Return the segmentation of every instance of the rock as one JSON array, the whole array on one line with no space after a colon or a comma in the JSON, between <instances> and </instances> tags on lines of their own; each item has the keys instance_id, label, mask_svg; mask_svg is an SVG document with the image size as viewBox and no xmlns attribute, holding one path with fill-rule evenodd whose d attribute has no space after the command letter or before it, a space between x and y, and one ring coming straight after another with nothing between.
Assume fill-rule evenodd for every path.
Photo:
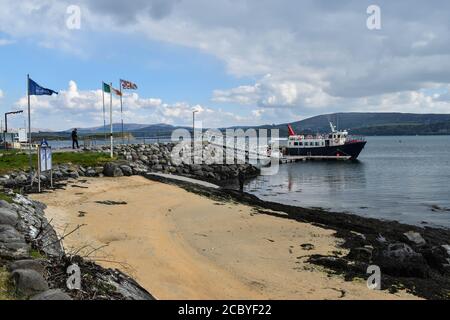
<instances>
[{"instance_id":1,"label":"rock","mask_svg":"<svg viewBox=\"0 0 450 320\"><path fill-rule=\"evenodd\" d=\"M392 244L389 244L389 245L386 251L384 251L384 255L387 257L391 258L395 258L401 261L418 255L411 247L406 244L402 243L396 243Z\"/></svg>"},{"instance_id":2,"label":"rock","mask_svg":"<svg viewBox=\"0 0 450 320\"><path fill-rule=\"evenodd\" d=\"M96 172L96 174L103 174L104 168L105 167L97 166L99 167L95 167L94 169Z\"/></svg>"},{"instance_id":3,"label":"rock","mask_svg":"<svg viewBox=\"0 0 450 320\"><path fill-rule=\"evenodd\" d=\"M97 174L96 170L92 169L88 169L85 173L85 176L90 177L95 177Z\"/></svg>"},{"instance_id":4,"label":"rock","mask_svg":"<svg viewBox=\"0 0 450 320\"><path fill-rule=\"evenodd\" d=\"M119 166L116 164L111 162L104 165L103 174L108 177L118 177L123 176L123 173Z\"/></svg>"},{"instance_id":5,"label":"rock","mask_svg":"<svg viewBox=\"0 0 450 320\"><path fill-rule=\"evenodd\" d=\"M25 242L24 236L20 233L13 227L9 225L0 225L0 257L11 258L15 259L28 258L30 246Z\"/></svg>"},{"instance_id":6,"label":"rock","mask_svg":"<svg viewBox=\"0 0 450 320\"><path fill-rule=\"evenodd\" d=\"M131 176L133 175L133 171L131 167L127 165L121 165L120 168L125 176Z\"/></svg>"},{"instance_id":7,"label":"rock","mask_svg":"<svg viewBox=\"0 0 450 320\"><path fill-rule=\"evenodd\" d=\"M70 178L77 179L79 178L79 173L76 171L72 171L68 172L68 175Z\"/></svg>"},{"instance_id":8,"label":"rock","mask_svg":"<svg viewBox=\"0 0 450 320\"><path fill-rule=\"evenodd\" d=\"M197 177L203 177L204 175L203 171L199 170L197 171L193 171L195 172L191 173Z\"/></svg>"},{"instance_id":9,"label":"rock","mask_svg":"<svg viewBox=\"0 0 450 320\"><path fill-rule=\"evenodd\" d=\"M425 245L426 243L425 239L418 233L413 231L409 231L409 232L404 233L404 236L411 242L417 245Z\"/></svg>"},{"instance_id":10,"label":"rock","mask_svg":"<svg viewBox=\"0 0 450 320\"><path fill-rule=\"evenodd\" d=\"M116 167L115 171L114 169L114 175L112 176L116 177L120 177L124 175L122 171L119 167Z\"/></svg>"},{"instance_id":11,"label":"rock","mask_svg":"<svg viewBox=\"0 0 450 320\"><path fill-rule=\"evenodd\" d=\"M18 269L11 273L11 278L14 284L16 290L16 294L23 295L29 297L38 293L49 290L48 285L43 276L34 270L26 269Z\"/></svg>"},{"instance_id":12,"label":"rock","mask_svg":"<svg viewBox=\"0 0 450 320\"><path fill-rule=\"evenodd\" d=\"M372 259L373 248L366 246L368 247L364 247L352 248L347 256L347 258L354 260L365 262L370 262Z\"/></svg>"},{"instance_id":13,"label":"rock","mask_svg":"<svg viewBox=\"0 0 450 320\"><path fill-rule=\"evenodd\" d=\"M103 174L106 176L113 177L114 175L115 168L118 167L113 163L106 163L103 168Z\"/></svg>"},{"instance_id":14,"label":"rock","mask_svg":"<svg viewBox=\"0 0 450 320\"><path fill-rule=\"evenodd\" d=\"M348 268L348 263L345 259L337 257L327 256L316 255L312 255L308 260L308 262L323 266L329 268L340 270L344 270Z\"/></svg>"},{"instance_id":15,"label":"rock","mask_svg":"<svg viewBox=\"0 0 450 320\"><path fill-rule=\"evenodd\" d=\"M428 248L422 251L422 255L423 255L427 262L432 268L436 268L442 272L446 272L450 273L450 256L448 251L447 250L445 245L443 246L435 246L431 248Z\"/></svg>"},{"instance_id":16,"label":"rock","mask_svg":"<svg viewBox=\"0 0 450 320\"><path fill-rule=\"evenodd\" d=\"M35 271L42 275L44 275L45 271L45 267L43 265L39 260L34 260L31 259L27 260L19 260L12 263L7 267L10 272L14 272L15 270L24 269L34 270Z\"/></svg>"},{"instance_id":17,"label":"rock","mask_svg":"<svg viewBox=\"0 0 450 320\"><path fill-rule=\"evenodd\" d=\"M21 185L21 184L25 184L27 181L27 177L26 175L22 173L23 174L19 174L15 179L15 183Z\"/></svg>"},{"instance_id":18,"label":"rock","mask_svg":"<svg viewBox=\"0 0 450 320\"><path fill-rule=\"evenodd\" d=\"M316 249L315 248L315 246L314 245L309 243L304 243L306 244L301 244L300 247L304 250L308 251Z\"/></svg>"},{"instance_id":19,"label":"rock","mask_svg":"<svg viewBox=\"0 0 450 320\"><path fill-rule=\"evenodd\" d=\"M54 300L59 301L68 300L72 300L72 298L66 293L59 289L52 289L43 292L32 297L30 300Z\"/></svg>"},{"instance_id":20,"label":"rock","mask_svg":"<svg viewBox=\"0 0 450 320\"><path fill-rule=\"evenodd\" d=\"M450 257L450 245L442 245L441 247L445 250L446 250L448 256Z\"/></svg>"},{"instance_id":21,"label":"rock","mask_svg":"<svg viewBox=\"0 0 450 320\"><path fill-rule=\"evenodd\" d=\"M202 169L202 167L200 165L194 164L189 166L191 171L201 171Z\"/></svg>"},{"instance_id":22,"label":"rock","mask_svg":"<svg viewBox=\"0 0 450 320\"><path fill-rule=\"evenodd\" d=\"M11 210L15 208L9 203L4 200L0 200L0 208L4 208L9 209Z\"/></svg>"},{"instance_id":23,"label":"rock","mask_svg":"<svg viewBox=\"0 0 450 320\"><path fill-rule=\"evenodd\" d=\"M104 274L100 277L106 282L106 284L115 288L117 292L121 294L126 300L155 300L155 298L147 291L143 288L135 281L131 278L119 271L111 270L108 274Z\"/></svg>"},{"instance_id":24,"label":"rock","mask_svg":"<svg viewBox=\"0 0 450 320\"><path fill-rule=\"evenodd\" d=\"M0 225L9 225L14 227L17 225L19 217L17 213L14 211L6 207L0 207Z\"/></svg>"},{"instance_id":25,"label":"rock","mask_svg":"<svg viewBox=\"0 0 450 320\"><path fill-rule=\"evenodd\" d=\"M54 171L53 173L53 177L56 179L60 179L63 178L63 175L61 171Z\"/></svg>"},{"instance_id":26,"label":"rock","mask_svg":"<svg viewBox=\"0 0 450 320\"><path fill-rule=\"evenodd\" d=\"M415 252L409 245L402 243L396 243L392 244L389 244L386 250L382 251L374 260L374 264L378 265L384 273L394 276L407 277L428 278L430 273L430 268L427 263L422 254Z\"/></svg>"}]
</instances>

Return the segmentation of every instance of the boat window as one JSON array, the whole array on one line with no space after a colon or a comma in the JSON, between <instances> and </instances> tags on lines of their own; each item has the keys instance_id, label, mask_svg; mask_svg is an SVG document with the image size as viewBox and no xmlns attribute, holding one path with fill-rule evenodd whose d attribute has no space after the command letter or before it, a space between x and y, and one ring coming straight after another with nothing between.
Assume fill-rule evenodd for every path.
<instances>
[{"instance_id":1,"label":"boat window","mask_svg":"<svg viewBox=\"0 0 450 320\"><path fill-rule=\"evenodd\" d=\"M319 146L319 142L315 142L315 145L318 146Z\"/></svg>"},{"instance_id":2,"label":"boat window","mask_svg":"<svg viewBox=\"0 0 450 320\"><path fill-rule=\"evenodd\" d=\"M332 135L329 135L329 139L332 139Z\"/></svg>"},{"instance_id":3,"label":"boat window","mask_svg":"<svg viewBox=\"0 0 450 320\"><path fill-rule=\"evenodd\" d=\"M302 146L303 146L303 142L300 142L299 145Z\"/></svg>"},{"instance_id":4,"label":"boat window","mask_svg":"<svg viewBox=\"0 0 450 320\"><path fill-rule=\"evenodd\" d=\"M295 142L295 146L298 146L299 144L299 142Z\"/></svg>"}]
</instances>

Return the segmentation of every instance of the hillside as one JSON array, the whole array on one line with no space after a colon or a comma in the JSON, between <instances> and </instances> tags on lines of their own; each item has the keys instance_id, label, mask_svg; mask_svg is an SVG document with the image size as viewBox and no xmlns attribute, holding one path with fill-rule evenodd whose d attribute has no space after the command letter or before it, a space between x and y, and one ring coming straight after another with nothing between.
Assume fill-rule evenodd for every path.
<instances>
[{"instance_id":1,"label":"hillside","mask_svg":"<svg viewBox=\"0 0 450 320\"><path fill-rule=\"evenodd\" d=\"M340 129L348 129L352 134L371 135L387 135L446 134L450 134L450 114L418 114L396 113L337 113L317 116L300 121L291 123L293 128L296 133L303 133L330 132L330 121ZM273 126L261 126L257 128L279 129L281 136L287 136L287 123Z\"/></svg>"}]
</instances>

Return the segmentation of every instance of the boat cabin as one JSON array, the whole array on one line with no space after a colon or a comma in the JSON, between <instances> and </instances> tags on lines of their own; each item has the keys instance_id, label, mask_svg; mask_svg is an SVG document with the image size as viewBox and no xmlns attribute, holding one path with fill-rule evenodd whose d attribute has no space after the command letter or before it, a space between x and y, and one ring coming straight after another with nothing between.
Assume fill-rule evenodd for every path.
<instances>
[{"instance_id":1,"label":"boat cabin","mask_svg":"<svg viewBox=\"0 0 450 320\"><path fill-rule=\"evenodd\" d=\"M295 132L290 128L289 132L290 134L288 140L288 148L308 148L323 147L338 146L343 145L346 143L348 136L348 132L344 130L345 131L337 131L334 126L330 123L332 131L331 133L323 135L319 134L315 136L309 135L301 135L291 134Z\"/></svg>"}]
</instances>

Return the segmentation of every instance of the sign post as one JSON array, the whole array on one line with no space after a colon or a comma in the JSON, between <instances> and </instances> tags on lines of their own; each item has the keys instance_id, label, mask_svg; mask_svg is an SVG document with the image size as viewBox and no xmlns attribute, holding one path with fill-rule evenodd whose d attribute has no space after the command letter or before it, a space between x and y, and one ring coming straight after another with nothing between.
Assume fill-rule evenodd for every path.
<instances>
[{"instance_id":1,"label":"sign post","mask_svg":"<svg viewBox=\"0 0 450 320\"><path fill-rule=\"evenodd\" d=\"M26 143L28 140L27 136L27 132L25 128L19 128L18 133L19 142L22 143Z\"/></svg>"},{"instance_id":2,"label":"sign post","mask_svg":"<svg viewBox=\"0 0 450 320\"><path fill-rule=\"evenodd\" d=\"M50 171L50 183L52 189L53 187L53 180L52 175L53 177L52 164L52 150L50 146L48 144L46 140L43 140L39 146L38 147L38 191L40 194L41 190L41 173L44 172Z\"/></svg>"}]
</instances>

